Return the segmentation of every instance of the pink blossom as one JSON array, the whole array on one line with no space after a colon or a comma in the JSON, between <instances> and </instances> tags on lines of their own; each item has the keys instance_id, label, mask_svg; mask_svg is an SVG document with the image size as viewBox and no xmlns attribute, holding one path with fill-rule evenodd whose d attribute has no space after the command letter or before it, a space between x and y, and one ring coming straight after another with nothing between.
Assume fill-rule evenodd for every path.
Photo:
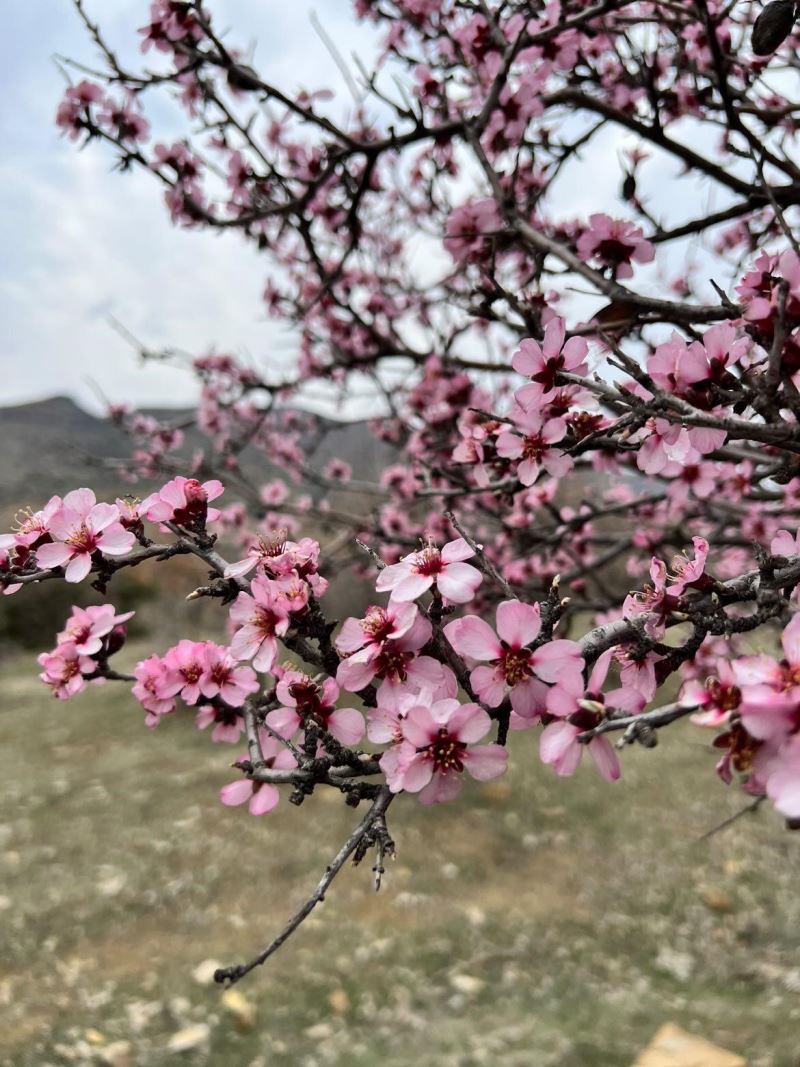
<instances>
[{"instance_id":1,"label":"pink blossom","mask_svg":"<svg viewBox=\"0 0 800 1067\"><path fill-rule=\"evenodd\" d=\"M320 685L301 671L287 671L276 687L276 695L282 706L269 713L265 722L284 737L291 737L308 723L312 723L327 731L343 745L350 746L358 743L365 734L365 724L363 714L352 708L336 708L335 703L339 696L339 687L332 678L326 678Z\"/></svg>"},{"instance_id":2,"label":"pink blossom","mask_svg":"<svg viewBox=\"0 0 800 1067\"><path fill-rule=\"evenodd\" d=\"M49 520L49 533L54 542L41 545L37 550L36 558L40 566L50 570L64 565L66 582L80 582L91 570L93 553L97 552L109 556L125 555L136 542L133 534L125 530L119 521L119 510L116 505L97 503L94 493L89 489L79 489L66 494L62 505Z\"/></svg>"},{"instance_id":3,"label":"pink blossom","mask_svg":"<svg viewBox=\"0 0 800 1067\"><path fill-rule=\"evenodd\" d=\"M470 615L449 623L443 630L454 649L469 661L488 661L491 665L475 667L470 676L471 687L481 701L491 707L498 707L509 692L513 710L523 718L535 718L544 710L548 689L543 683L569 680L581 689L583 662L579 646L570 640L553 640L533 651L526 647L537 639L541 626L539 604L528 605L516 600L502 602L497 609L497 634L479 617Z\"/></svg>"},{"instance_id":4,"label":"pink blossom","mask_svg":"<svg viewBox=\"0 0 800 1067\"><path fill-rule=\"evenodd\" d=\"M241 707L248 696L259 690L259 683L252 668L240 665L228 650L210 642L206 642L205 670L200 681L200 690L204 698L211 699L218 697L231 707Z\"/></svg>"},{"instance_id":5,"label":"pink blossom","mask_svg":"<svg viewBox=\"0 0 800 1067\"><path fill-rule=\"evenodd\" d=\"M577 247L578 255L585 261L594 260L611 267L616 278L621 279L631 278L633 274L632 263L648 263L654 259L655 250L652 244L644 239L642 230L633 224L622 220L615 220L604 214L596 213L589 217L589 228L578 238Z\"/></svg>"},{"instance_id":6,"label":"pink blossom","mask_svg":"<svg viewBox=\"0 0 800 1067\"><path fill-rule=\"evenodd\" d=\"M405 791L419 793L422 804L438 803L454 799L461 787L460 774L466 769L475 780L484 781L503 775L507 765L507 753L502 746L496 744L468 747L485 737L491 728L491 721L487 713L476 704L460 704L455 698L433 702L430 706L418 705L411 707L400 723L403 740L397 753L399 759L390 763L391 769L387 775L387 783L393 792Z\"/></svg>"},{"instance_id":7,"label":"pink blossom","mask_svg":"<svg viewBox=\"0 0 800 1067\"><path fill-rule=\"evenodd\" d=\"M219 510L208 507L208 502L217 498L224 492L224 488L219 480L211 480L202 484L195 479L177 476L143 501L139 510L151 521L161 523L172 522L181 526L203 526L206 522L215 521L219 516Z\"/></svg>"},{"instance_id":8,"label":"pink blossom","mask_svg":"<svg viewBox=\"0 0 800 1067\"><path fill-rule=\"evenodd\" d=\"M183 701L190 705L197 703L202 694L201 684L208 669L208 650L206 642L195 642L184 638L175 646L169 649L163 658L167 667L180 681L180 694Z\"/></svg>"},{"instance_id":9,"label":"pink blossom","mask_svg":"<svg viewBox=\"0 0 800 1067\"><path fill-rule=\"evenodd\" d=\"M588 344L583 337L574 337L565 342L565 324L563 319L555 317L550 320L545 328L542 346L534 339L523 339L512 359L512 366L518 373L531 379L531 384L524 386L515 393L516 400L523 408L539 402L542 396L550 393L555 389L558 372L565 371L578 375L584 375L588 369L585 361L588 351Z\"/></svg>"},{"instance_id":10,"label":"pink blossom","mask_svg":"<svg viewBox=\"0 0 800 1067\"><path fill-rule=\"evenodd\" d=\"M710 577L705 574L705 566L709 550L709 545L707 539L700 537L692 537L695 554L694 559L690 559L685 555L675 556L672 562L672 568L674 576L670 581L669 588L669 594L676 597L684 593L687 587L702 588L713 581Z\"/></svg>"},{"instance_id":11,"label":"pink blossom","mask_svg":"<svg viewBox=\"0 0 800 1067\"><path fill-rule=\"evenodd\" d=\"M94 674L97 669L97 664L92 658L80 652L74 643L66 642L58 645L54 651L40 654L36 660L43 669L40 679L52 688L54 696L63 700L71 698L86 688L87 676Z\"/></svg>"},{"instance_id":12,"label":"pink blossom","mask_svg":"<svg viewBox=\"0 0 800 1067\"><path fill-rule=\"evenodd\" d=\"M431 541L421 550L404 557L399 563L385 567L378 576L376 587L378 592L390 591L392 601L414 601L434 585L445 600L454 603L465 603L472 599L481 581L481 574L477 569L463 562L473 556L474 552L463 538L458 538L445 545L440 551Z\"/></svg>"},{"instance_id":13,"label":"pink blossom","mask_svg":"<svg viewBox=\"0 0 800 1067\"><path fill-rule=\"evenodd\" d=\"M152 655L136 664L134 674L137 680L132 689L132 693L147 712L145 724L149 729L157 725L161 717L174 711L176 704L174 698L185 683L178 671L157 655Z\"/></svg>"},{"instance_id":14,"label":"pink blossom","mask_svg":"<svg viewBox=\"0 0 800 1067\"><path fill-rule=\"evenodd\" d=\"M73 606L71 615L62 632L58 634L58 643L72 643L81 655L92 656L97 654L103 646L103 640L118 626L127 621L134 615L133 611L117 615L111 603L84 608Z\"/></svg>"},{"instance_id":15,"label":"pink blossom","mask_svg":"<svg viewBox=\"0 0 800 1067\"><path fill-rule=\"evenodd\" d=\"M235 628L230 648L232 655L240 660L252 660L253 668L262 672L271 670L277 657L277 637L286 634L289 626L289 610L286 597L278 582L258 576L251 582L251 593L240 592L230 610L229 617Z\"/></svg>"},{"instance_id":16,"label":"pink blossom","mask_svg":"<svg viewBox=\"0 0 800 1067\"><path fill-rule=\"evenodd\" d=\"M278 787L270 783L243 778L223 787L220 791L220 801L227 806L237 806L247 803L251 815L263 815L273 810L279 802L280 794ZM259 731L260 748L263 756L263 765L264 769L289 770L296 767L296 762L292 754L281 742L264 731ZM242 756L236 765L249 764L249 756Z\"/></svg>"},{"instance_id":17,"label":"pink blossom","mask_svg":"<svg viewBox=\"0 0 800 1067\"><path fill-rule=\"evenodd\" d=\"M548 695L548 712L559 720L548 724L543 731L540 740L540 757L544 763L551 764L559 776L571 776L580 764L584 747L588 749L598 771L607 781L614 781L620 777L620 768L614 749L607 737L601 734L594 736L586 745L578 740L580 734L597 726L604 718L606 705L620 707L633 712L640 711L644 706L645 700L638 691L622 689L604 695L602 690L613 656L613 650L608 650L599 657L591 672L583 694L579 695L560 685L553 687Z\"/></svg>"},{"instance_id":18,"label":"pink blossom","mask_svg":"<svg viewBox=\"0 0 800 1067\"><path fill-rule=\"evenodd\" d=\"M236 743L244 730L244 721L240 711L225 704L206 704L199 706L195 718L195 725L202 730L213 724L211 739L213 743Z\"/></svg>"},{"instance_id":19,"label":"pink blossom","mask_svg":"<svg viewBox=\"0 0 800 1067\"><path fill-rule=\"evenodd\" d=\"M390 601L388 608L370 607L364 620L347 619L335 643L345 657L339 665L336 678L338 684L350 692L359 692L376 678L380 680L378 702L387 707L396 708L399 700L409 689L434 688L444 683L443 666L430 656L419 656L418 652L431 639L432 627L411 603Z\"/></svg>"},{"instance_id":20,"label":"pink blossom","mask_svg":"<svg viewBox=\"0 0 800 1067\"><path fill-rule=\"evenodd\" d=\"M541 412L515 407L510 416L516 431L507 430L499 434L497 441L497 454L504 458L518 460L517 473L521 483L526 486L533 485L542 469L555 478L560 478L572 469L574 461L562 451L551 446L565 438L567 426L563 418L547 419Z\"/></svg>"}]
</instances>

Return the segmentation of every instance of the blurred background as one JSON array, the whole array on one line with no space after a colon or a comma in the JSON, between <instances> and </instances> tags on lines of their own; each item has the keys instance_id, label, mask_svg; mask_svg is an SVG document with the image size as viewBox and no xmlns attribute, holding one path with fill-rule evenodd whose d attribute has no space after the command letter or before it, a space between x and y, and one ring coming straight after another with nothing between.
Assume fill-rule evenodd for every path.
<instances>
[{"instance_id":1,"label":"blurred background","mask_svg":"<svg viewBox=\"0 0 800 1067\"><path fill-rule=\"evenodd\" d=\"M0 1063L12 1067L75 1063L130 1067L177 1062L263 1067L507 1065L511 1067L618 1067L631 1064L661 1025L670 1021L738 1053L753 1067L797 1067L800 1026L800 905L795 841L773 814L761 810L705 839L704 834L741 809L745 799L717 782L708 738L687 724L667 731L656 751L626 751L623 781L608 787L588 768L564 782L538 763L531 735L514 737L509 779L468 789L465 804L429 811L406 797L392 810L398 857L375 895L369 865L344 871L324 905L266 968L226 995L212 984L214 968L249 956L271 937L310 890L356 816L339 798L321 795L260 820L220 806L216 797L240 751L214 746L185 709L151 732L123 686L96 687L72 703L59 703L37 680L36 654L50 647L72 604L92 602L94 593L53 582L0 602ZM111 176L107 159L59 140L52 119L64 81L54 56L93 57L69 0L30 0L5 11L3 143L1 215L6 247L0 279L5 407L0 410L0 519L7 530L17 509L84 483L111 497L129 488L96 464L96 456L124 457L129 443L101 414L103 396L175 412L194 398L190 377L168 366L138 368L135 353L110 325L111 315L148 343L202 351L211 345L290 359L293 339L258 315L263 272L248 247L171 227L157 191L142 175ZM215 0L214 9L252 34L256 61L283 85L337 85L341 76L309 20L313 8L340 50L372 54L370 29L354 24L347 4ZM205 600L188 606L183 596L205 579L202 565L178 558L171 566L126 572L113 586L116 608L137 611L119 669L183 636L221 637L219 609ZM373 478L387 460L360 423L338 429L330 451L351 461L356 478ZM123 55L131 52L148 7L142 0L114 0L94 6ZM340 617L364 603L365 591L342 581L331 589L332 613Z\"/></svg>"}]
</instances>

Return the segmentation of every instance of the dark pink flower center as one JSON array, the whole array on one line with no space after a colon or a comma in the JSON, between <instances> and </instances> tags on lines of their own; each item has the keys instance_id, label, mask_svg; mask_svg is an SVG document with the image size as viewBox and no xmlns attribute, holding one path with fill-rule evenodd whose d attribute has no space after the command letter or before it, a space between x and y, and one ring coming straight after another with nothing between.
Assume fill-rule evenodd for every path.
<instances>
[{"instance_id":1,"label":"dark pink flower center","mask_svg":"<svg viewBox=\"0 0 800 1067\"><path fill-rule=\"evenodd\" d=\"M66 540L66 543L73 547L77 553L90 553L94 552L97 546L97 539L95 534L83 523L78 529L74 530Z\"/></svg>"},{"instance_id":2,"label":"dark pink flower center","mask_svg":"<svg viewBox=\"0 0 800 1067\"><path fill-rule=\"evenodd\" d=\"M530 663L531 653L527 650L522 649L504 648L502 657L499 663L508 685L513 686L531 677L532 671Z\"/></svg>"},{"instance_id":3,"label":"dark pink flower center","mask_svg":"<svg viewBox=\"0 0 800 1067\"><path fill-rule=\"evenodd\" d=\"M462 772L464 768L463 759L463 754L466 748L466 744L451 736L445 727L440 727L434 740L423 750L426 758L433 762L435 771L441 774L447 774L451 772Z\"/></svg>"},{"instance_id":4,"label":"dark pink flower center","mask_svg":"<svg viewBox=\"0 0 800 1067\"><path fill-rule=\"evenodd\" d=\"M395 649L384 649L377 658L375 662L377 676L382 679L388 679L405 682L409 663L413 657L410 652L405 652Z\"/></svg>"},{"instance_id":5,"label":"dark pink flower center","mask_svg":"<svg viewBox=\"0 0 800 1067\"><path fill-rule=\"evenodd\" d=\"M362 630L372 643L380 643L388 639L393 631L394 625L384 609L375 606L368 611L361 625Z\"/></svg>"},{"instance_id":6,"label":"dark pink flower center","mask_svg":"<svg viewBox=\"0 0 800 1067\"><path fill-rule=\"evenodd\" d=\"M541 433L524 437L523 452L523 458L529 460L540 461L548 449L547 445L543 439Z\"/></svg>"},{"instance_id":7,"label":"dark pink flower center","mask_svg":"<svg viewBox=\"0 0 800 1067\"><path fill-rule=\"evenodd\" d=\"M417 553L413 569L416 573L428 577L434 577L442 573L444 569L444 565L442 560L440 551L435 546L430 546Z\"/></svg>"},{"instance_id":8,"label":"dark pink flower center","mask_svg":"<svg viewBox=\"0 0 800 1067\"><path fill-rule=\"evenodd\" d=\"M596 251L598 256L603 259L606 263L617 265L628 261L633 250L633 247L618 239L612 238L606 238L599 242Z\"/></svg>"}]
</instances>

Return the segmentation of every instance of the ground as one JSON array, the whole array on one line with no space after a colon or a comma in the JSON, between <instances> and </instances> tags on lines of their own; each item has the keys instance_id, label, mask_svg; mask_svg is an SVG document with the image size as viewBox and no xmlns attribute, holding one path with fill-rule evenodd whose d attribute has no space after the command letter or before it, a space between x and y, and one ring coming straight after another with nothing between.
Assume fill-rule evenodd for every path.
<instances>
[{"instance_id":1,"label":"ground","mask_svg":"<svg viewBox=\"0 0 800 1067\"><path fill-rule=\"evenodd\" d=\"M235 776L228 765L240 750L211 744L186 713L149 732L123 686L98 687L69 704L53 701L36 680L31 656L7 662L0 672L0 814L2 952L0 956L0 1063L9 1067L101 1063L120 1067L180 1063L258 1067L473 1067L625 1067L667 1019L745 1056L752 1067L797 1067L800 1026L800 834L792 834L765 808L703 842L699 836L744 804L744 798L716 781L708 735L687 724L667 732L657 750L626 750L623 781L609 787L586 766L573 780L559 780L536 760L533 735L514 737L511 775L501 782L469 786L465 802L430 810L402 797L389 813L399 852L379 895L371 889L369 865L345 870L319 910L269 964L236 987L242 997L226 998L209 980L214 964L241 961L267 941L311 887L357 814L332 796L313 797L299 810L283 801L276 814L258 819L217 804L217 789Z\"/></svg>"}]
</instances>

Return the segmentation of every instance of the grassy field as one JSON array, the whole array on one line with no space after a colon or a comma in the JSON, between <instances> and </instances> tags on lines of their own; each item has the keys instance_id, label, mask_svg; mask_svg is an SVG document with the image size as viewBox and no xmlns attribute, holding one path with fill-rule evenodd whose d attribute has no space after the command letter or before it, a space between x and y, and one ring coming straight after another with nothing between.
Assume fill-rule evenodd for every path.
<instances>
[{"instance_id":1,"label":"grassy field","mask_svg":"<svg viewBox=\"0 0 800 1067\"><path fill-rule=\"evenodd\" d=\"M356 814L334 797L316 796L299 810L283 802L276 816L259 819L220 807L215 795L238 751L212 745L185 714L148 733L125 690L107 685L69 704L53 702L36 681L32 656L0 668L0 767L2 876L0 880L0 1063L15 1067L96 1063L122 1067L179 1063L271 1067L457 1067L487 1064L509 1067L625 1067L666 1019L746 1056L751 1067L797 1067L800 1062L800 836L789 833L765 810L702 843L697 838L744 802L716 782L706 735L688 726L670 731L656 752L626 751L623 782L608 787L587 767L572 781L560 781L536 761L532 736L516 736L509 779L469 790L466 803L430 811L403 797L390 812L399 853L380 895L371 891L369 866L344 872L323 906L272 962L238 987L246 1001L226 1001L208 979L213 964L239 961L268 940L310 887Z\"/></svg>"}]
</instances>

